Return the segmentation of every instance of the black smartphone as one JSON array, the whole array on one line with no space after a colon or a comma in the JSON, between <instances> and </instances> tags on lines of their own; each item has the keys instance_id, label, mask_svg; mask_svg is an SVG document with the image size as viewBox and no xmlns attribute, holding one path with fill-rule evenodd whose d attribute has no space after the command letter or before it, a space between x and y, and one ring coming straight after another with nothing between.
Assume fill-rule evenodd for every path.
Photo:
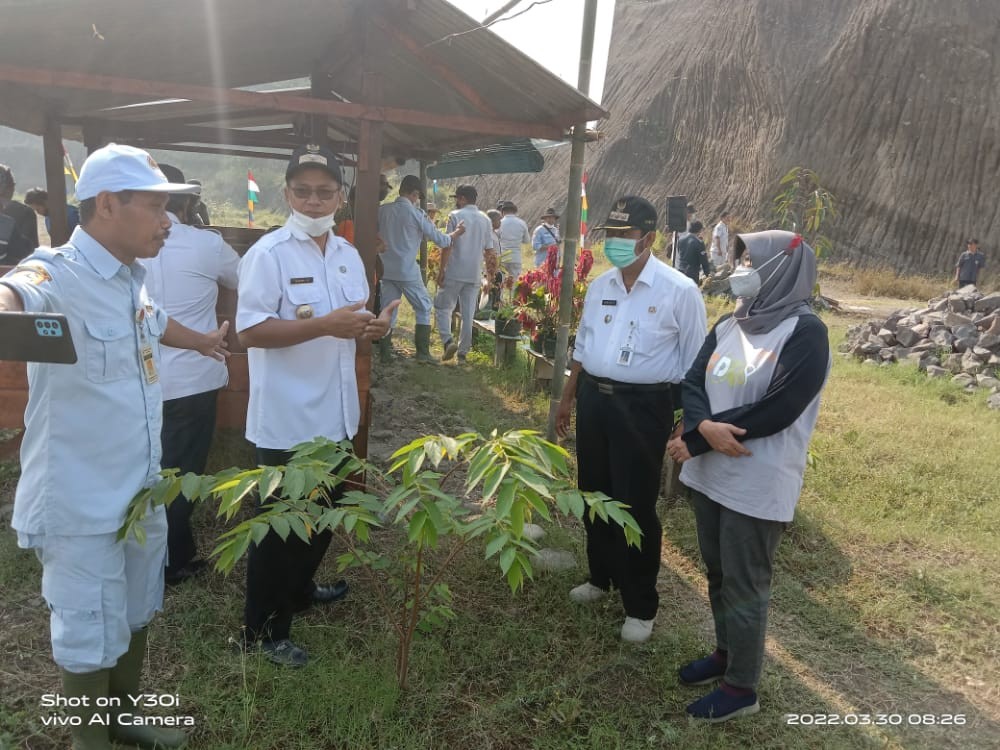
<instances>
[{"instance_id":1,"label":"black smartphone","mask_svg":"<svg viewBox=\"0 0 1000 750\"><path fill-rule=\"evenodd\" d=\"M0 360L68 364L77 363L77 356L68 323L64 315L59 314L20 312L0 312Z\"/></svg>"}]
</instances>

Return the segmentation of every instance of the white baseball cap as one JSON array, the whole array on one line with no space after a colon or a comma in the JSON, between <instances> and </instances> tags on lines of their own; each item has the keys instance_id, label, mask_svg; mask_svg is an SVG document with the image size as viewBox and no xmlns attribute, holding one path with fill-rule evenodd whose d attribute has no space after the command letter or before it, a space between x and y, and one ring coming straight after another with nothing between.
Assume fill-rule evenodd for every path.
<instances>
[{"instance_id":1,"label":"white baseball cap","mask_svg":"<svg viewBox=\"0 0 1000 750\"><path fill-rule=\"evenodd\" d=\"M82 166L76 186L75 194L78 201L93 198L101 192L119 192L128 190L162 192L182 194L193 194L200 189L192 184L170 183L153 158L144 150L130 146L111 143L91 153Z\"/></svg>"}]
</instances>

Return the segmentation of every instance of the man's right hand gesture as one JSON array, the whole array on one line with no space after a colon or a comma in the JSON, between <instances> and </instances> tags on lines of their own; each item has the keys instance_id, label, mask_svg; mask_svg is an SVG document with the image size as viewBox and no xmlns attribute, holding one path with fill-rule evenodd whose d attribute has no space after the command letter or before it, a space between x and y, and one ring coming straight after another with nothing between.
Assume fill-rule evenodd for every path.
<instances>
[{"instance_id":1,"label":"man's right hand gesture","mask_svg":"<svg viewBox=\"0 0 1000 750\"><path fill-rule=\"evenodd\" d=\"M363 301L336 309L318 319L323 325L324 333L338 338L351 339L357 338L364 333L369 322L376 317L373 313L364 309L367 302Z\"/></svg>"}]
</instances>

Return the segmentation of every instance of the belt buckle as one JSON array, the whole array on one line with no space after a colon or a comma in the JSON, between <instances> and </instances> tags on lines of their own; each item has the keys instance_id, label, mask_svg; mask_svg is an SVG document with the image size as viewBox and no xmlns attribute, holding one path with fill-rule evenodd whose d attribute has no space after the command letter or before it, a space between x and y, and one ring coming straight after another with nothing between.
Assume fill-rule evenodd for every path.
<instances>
[{"instance_id":1,"label":"belt buckle","mask_svg":"<svg viewBox=\"0 0 1000 750\"><path fill-rule=\"evenodd\" d=\"M597 384L599 393L606 395L613 395L614 391L613 385L609 383L598 382Z\"/></svg>"}]
</instances>

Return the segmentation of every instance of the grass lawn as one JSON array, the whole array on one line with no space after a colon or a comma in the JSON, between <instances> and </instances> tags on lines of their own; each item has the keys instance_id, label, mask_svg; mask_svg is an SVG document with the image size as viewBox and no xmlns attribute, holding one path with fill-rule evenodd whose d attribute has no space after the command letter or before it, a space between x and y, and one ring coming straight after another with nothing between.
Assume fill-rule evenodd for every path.
<instances>
[{"instance_id":1,"label":"grass lawn","mask_svg":"<svg viewBox=\"0 0 1000 750\"><path fill-rule=\"evenodd\" d=\"M713 728L688 724L683 707L706 691L677 685L677 666L711 649L710 618L691 512L680 497L664 501L665 532L659 619L650 643L626 647L617 637L623 614L616 598L588 608L569 603L565 592L585 577L581 527L565 520L547 524L546 546L573 550L581 568L567 573L541 575L515 598L478 549L462 555L447 577L459 618L416 641L408 691L400 693L394 679L395 638L378 607L366 572L353 572L347 602L297 618L292 633L313 656L309 667L294 672L230 652L225 643L241 622L243 567L227 578L214 574L167 594L165 612L152 625L146 685L151 692L179 695L180 707L162 713L193 715L197 723L190 747L210 749L499 748L888 748L987 748L1000 746L1000 660L997 652L1000 599L1000 460L1000 415L945 383L927 381L912 370L865 367L837 356L813 444L817 466L808 470L799 511L779 550L760 715ZM481 341L468 366L419 367L407 359L375 371L372 454L379 459L422 432L544 427L548 398L533 391L526 361L504 373L492 368L488 341ZM49 652L47 617L39 592L39 566L5 528L0 539L0 747L51 748L66 746L66 735L41 725L39 695L59 690ZM239 434L220 435L210 469L253 461ZM844 723L869 714L869 726L790 726L787 714L834 715ZM16 466L0 469L0 505L9 499ZM203 513L200 526L203 550L222 528ZM848 322L829 317L832 340L838 343ZM956 714L963 726L924 726ZM321 578L335 576L330 554ZM398 541L385 531L382 542L391 549Z\"/></svg>"}]
</instances>

